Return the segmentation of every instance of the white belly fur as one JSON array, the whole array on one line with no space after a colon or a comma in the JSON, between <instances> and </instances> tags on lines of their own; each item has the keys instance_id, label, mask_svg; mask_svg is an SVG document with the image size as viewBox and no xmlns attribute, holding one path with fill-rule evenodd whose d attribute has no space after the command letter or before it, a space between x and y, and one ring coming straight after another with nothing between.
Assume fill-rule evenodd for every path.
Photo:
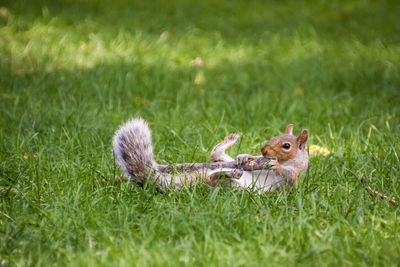
<instances>
[{"instance_id":1,"label":"white belly fur","mask_svg":"<svg viewBox=\"0 0 400 267\"><path fill-rule=\"evenodd\" d=\"M237 186L243 187L260 193L271 192L282 186L286 185L286 178L276 174L275 172L267 170L260 171L254 171L252 172L248 171L244 172L240 179L232 179L233 183Z\"/></svg>"},{"instance_id":2,"label":"white belly fur","mask_svg":"<svg viewBox=\"0 0 400 267\"><path fill-rule=\"evenodd\" d=\"M256 171L244 171L242 175L239 179L229 179L232 185L232 186L246 188L252 191L259 192L259 193L272 192L278 188L286 185L286 178L280 175L273 171L267 170L260 170ZM232 172L234 169L223 168L212 171L207 174L210 175L216 172Z\"/></svg>"}]
</instances>

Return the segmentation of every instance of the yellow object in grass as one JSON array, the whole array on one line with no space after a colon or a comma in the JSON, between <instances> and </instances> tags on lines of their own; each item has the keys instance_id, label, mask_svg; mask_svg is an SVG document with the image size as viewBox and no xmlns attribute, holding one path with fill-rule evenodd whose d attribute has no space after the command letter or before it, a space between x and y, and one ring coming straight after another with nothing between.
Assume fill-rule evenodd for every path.
<instances>
[{"instance_id":1,"label":"yellow object in grass","mask_svg":"<svg viewBox=\"0 0 400 267\"><path fill-rule=\"evenodd\" d=\"M316 145L313 145L309 147L309 155L312 156L321 156L319 155L327 156L331 153L330 152L327 148Z\"/></svg>"}]
</instances>

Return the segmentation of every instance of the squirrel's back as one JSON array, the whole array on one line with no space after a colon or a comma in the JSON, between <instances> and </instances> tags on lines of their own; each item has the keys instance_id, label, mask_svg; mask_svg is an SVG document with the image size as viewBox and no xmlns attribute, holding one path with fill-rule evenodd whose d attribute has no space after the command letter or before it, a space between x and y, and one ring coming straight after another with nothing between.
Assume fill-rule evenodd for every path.
<instances>
[{"instance_id":1,"label":"squirrel's back","mask_svg":"<svg viewBox=\"0 0 400 267\"><path fill-rule=\"evenodd\" d=\"M157 165L153 157L153 150L151 140L151 131L146 121L140 118L135 118L122 125L116 132L113 138L113 148L116 160L116 161L130 177L139 183L143 183L146 178L153 172Z\"/></svg>"}]
</instances>

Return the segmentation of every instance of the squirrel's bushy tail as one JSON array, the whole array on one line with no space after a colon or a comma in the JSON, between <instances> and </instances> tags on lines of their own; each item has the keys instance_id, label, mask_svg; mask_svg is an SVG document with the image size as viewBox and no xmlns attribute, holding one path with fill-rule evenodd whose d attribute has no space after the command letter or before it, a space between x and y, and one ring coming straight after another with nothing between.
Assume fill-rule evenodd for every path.
<instances>
[{"instance_id":1,"label":"squirrel's bushy tail","mask_svg":"<svg viewBox=\"0 0 400 267\"><path fill-rule=\"evenodd\" d=\"M151 140L151 131L146 121L140 118L136 118L129 121L122 125L116 132L113 138L113 148L116 160L116 161L131 178L141 184L142 184L147 177L152 175L158 164L154 161L153 154L153 150Z\"/></svg>"}]
</instances>

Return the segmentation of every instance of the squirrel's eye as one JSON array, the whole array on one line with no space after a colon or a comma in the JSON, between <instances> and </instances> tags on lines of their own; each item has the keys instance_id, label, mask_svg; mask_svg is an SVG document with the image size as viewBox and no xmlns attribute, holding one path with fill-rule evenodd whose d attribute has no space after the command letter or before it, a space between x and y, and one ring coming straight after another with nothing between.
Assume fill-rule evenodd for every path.
<instances>
[{"instance_id":1,"label":"squirrel's eye","mask_svg":"<svg viewBox=\"0 0 400 267\"><path fill-rule=\"evenodd\" d=\"M284 143L282 147L285 149L289 149L290 148L290 144L289 143L285 143L285 145Z\"/></svg>"}]
</instances>

